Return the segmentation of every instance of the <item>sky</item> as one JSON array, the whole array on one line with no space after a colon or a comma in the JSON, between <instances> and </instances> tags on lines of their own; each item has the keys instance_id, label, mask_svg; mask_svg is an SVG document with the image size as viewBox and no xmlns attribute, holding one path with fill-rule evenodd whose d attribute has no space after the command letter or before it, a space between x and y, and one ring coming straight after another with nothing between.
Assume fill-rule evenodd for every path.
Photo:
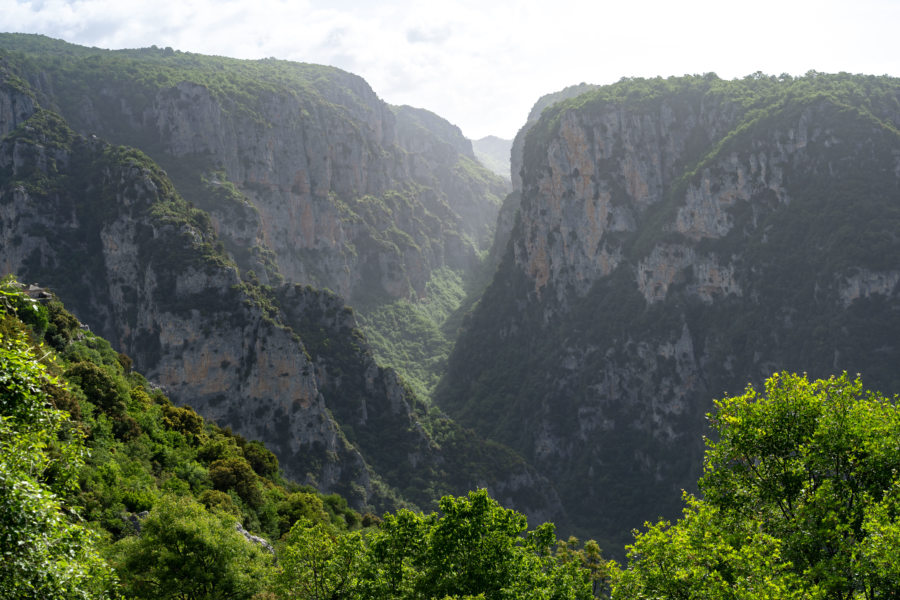
<instances>
[{"instance_id":1,"label":"sky","mask_svg":"<svg viewBox=\"0 0 900 600\"><path fill-rule=\"evenodd\" d=\"M0 0L0 31L38 33L78 44L112 49L157 46L192 52L252 59L269 57L330 65L361 75L384 101L397 105L408 104L435 112L461 128L470 140L492 135L510 139L524 123L532 105L541 96L578 83L610 84L624 77L651 77L714 72L727 80L754 73L802 75L810 70L900 76L900 0L757 0L743 3L729 0L516 0L176 0Z\"/></svg>"}]
</instances>

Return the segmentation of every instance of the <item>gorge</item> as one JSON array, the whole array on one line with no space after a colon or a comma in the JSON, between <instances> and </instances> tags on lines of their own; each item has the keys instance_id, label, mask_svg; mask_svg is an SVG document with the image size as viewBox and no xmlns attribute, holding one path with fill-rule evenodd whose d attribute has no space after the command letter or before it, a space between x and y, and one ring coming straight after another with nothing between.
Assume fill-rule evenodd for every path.
<instances>
[{"instance_id":1,"label":"gorge","mask_svg":"<svg viewBox=\"0 0 900 600\"><path fill-rule=\"evenodd\" d=\"M0 38L0 259L4 272L51 288L80 320L111 341L174 400L249 438L263 440L277 455L286 476L345 496L355 509L383 511L407 504L431 507L441 495L485 486L498 501L618 552L645 520L674 516L702 470L703 437L711 402L784 369L822 377L832 373L861 373L870 388L900 393L900 82L892 78L812 73L797 78L756 75L728 82L712 75L623 80L610 86L575 86L541 99L512 147L511 186L482 166L458 128L426 110L386 105L360 77L333 68L274 60L244 61L156 49L112 51L85 48L37 36L2 34Z\"/></svg>"}]
</instances>

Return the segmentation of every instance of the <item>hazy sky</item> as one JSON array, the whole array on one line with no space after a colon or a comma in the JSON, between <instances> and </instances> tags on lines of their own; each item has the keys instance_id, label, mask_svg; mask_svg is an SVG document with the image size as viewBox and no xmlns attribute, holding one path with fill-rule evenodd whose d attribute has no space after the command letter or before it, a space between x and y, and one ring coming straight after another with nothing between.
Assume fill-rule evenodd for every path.
<instances>
[{"instance_id":1,"label":"hazy sky","mask_svg":"<svg viewBox=\"0 0 900 600\"><path fill-rule=\"evenodd\" d=\"M900 75L900 0L757 0L743 3L729 0L521 0L389 0L385 1L339 0L0 0L0 31L40 33L78 44L108 48L167 46L186 51L246 58L271 57L333 65L363 76L384 101L430 109L459 126L472 139L492 134L511 139L540 95L577 83L612 83L623 77L715 72L722 78L742 77L753 72L803 74L809 70Z\"/></svg>"}]
</instances>

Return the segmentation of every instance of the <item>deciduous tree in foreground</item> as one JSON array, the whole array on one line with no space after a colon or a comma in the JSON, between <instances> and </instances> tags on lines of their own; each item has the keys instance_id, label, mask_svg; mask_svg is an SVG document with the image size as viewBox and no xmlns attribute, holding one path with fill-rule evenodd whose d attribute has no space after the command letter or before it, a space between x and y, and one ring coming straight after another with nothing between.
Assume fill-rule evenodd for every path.
<instances>
[{"instance_id":1,"label":"deciduous tree in foreground","mask_svg":"<svg viewBox=\"0 0 900 600\"><path fill-rule=\"evenodd\" d=\"M900 590L900 412L894 403L877 393L864 390L861 381L844 376L810 382L805 376L782 373L769 378L762 393L749 386L745 394L716 401L716 410L708 417L718 440L709 440L701 486L703 500L688 496L683 518L675 525L662 521L649 526L629 548L627 568L614 576L614 598L897 598Z\"/></svg>"},{"instance_id":2,"label":"deciduous tree in foreground","mask_svg":"<svg viewBox=\"0 0 900 600\"><path fill-rule=\"evenodd\" d=\"M282 598L334 599L338 598L381 599L475 598L492 599L592 599L592 570L583 564L581 551L569 547L565 554L554 553L556 539L552 525L546 524L528 532L525 516L502 507L482 489L461 497L445 496L440 503L441 512L426 515L405 510L386 516L380 527L369 532L364 541L356 532L335 533L320 525L299 521L288 535L279 556L278 590ZM594 545L590 545L588 555L593 556Z\"/></svg>"}]
</instances>

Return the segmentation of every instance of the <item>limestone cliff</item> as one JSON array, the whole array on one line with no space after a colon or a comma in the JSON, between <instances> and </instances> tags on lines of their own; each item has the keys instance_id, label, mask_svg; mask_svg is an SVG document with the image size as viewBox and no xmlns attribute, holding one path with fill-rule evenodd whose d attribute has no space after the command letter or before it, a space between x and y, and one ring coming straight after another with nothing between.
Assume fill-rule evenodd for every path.
<instances>
[{"instance_id":1,"label":"limestone cliff","mask_svg":"<svg viewBox=\"0 0 900 600\"><path fill-rule=\"evenodd\" d=\"M289 476L330 489L350 491L352 483L362 486L364 493L353 499L360 505L374 498L368 469L359 452L348 443L329 413L300 340L268 318L264 309L241 287L235 266L215 256L208 221L175 200L171 186L142 154L76 136L53 114L39 109L0 143L0 236L4 269L36 281L44 281L66 298L83 319L148 368L148 376L182 403L188 403L223 425L230 425L249 438L274 440L273 431L281 432L276 449ZM241 402L254 406L253 412L241 413Z\"/></svg>"},{"instance_id":2,"label":"limestone cliff","mask_svg":"<svg viewBox=\"0 0 900 600\"><path fill-rule=\"evenodd\" d=\"M797 80L758 76L726 83L713 76L625 81L550 106L524 136L520 211L496 277L468 321L436 398L443 408L478 431L519 450L554 482L578 531L623 543L642 520L677 516L681 488L689 488L699 473L705 413L714 397L738 393L777 370L804 371L816 377L844 370L861 373L869 386L893 393L900 391L896 365L900 363L900 239L895 235L900 225L900 83L892 79L812 74Z\"/></svg>"},{"instance_id":3,"label":"limestone cliff","mask_svg":"<svg viewBox=\"0 0 900 600\"><path fill-rule=\"evenodd\" d=\"M389 300L422 296L431 271L445 266L465 272L477 265L479 253L491 245L493 224L505 189L504 182L479 165L460 130L435 114L408 107L391 107L379 99L363 78L334 68L275 60L243 61L150 49L111 52L74 46L36 36L2 34L0 46L46 106L57 110L76 131L142 149L165 168L182 195L208 212L227 249L244 273L251 270L265 283L283 280L332 289L353 304L376 296ZM232 198L244 206L236 220L233 202L224 202L218 185L229 185Z\"/></svg>"},{"instance_id":4,"label":"limestone cliff","mask_svg":"<svg viewBox=\"0 0 900 600\"><path fill-rule=\"evenodd\" d=\"M433 369L445 363L449 340L443 340L436 355L430 338L443 338L444 321L459 305L458 299L447 305L448 294L432 294L448 280L461 290L480 277L506 183L479 164L460 129L425 109L387 106L360 77L334 68L276 60L245 61L151 48L115 51L87 48L39 36L0 33L0 56L19 85L44 107L56 111L80 134L141 149L165 170L181 196L208 215L226 254L236 263L243 281L264 286L297 283L334 291L356 309L382 363L397 367L423 397L429 396L438 376ZM394 353L390 339L412 337L422 350ZM411 311L428 317L415 323L401 315ZM437 313L429 308L437 303L444 308ZM411 365L431 365L423 370Z\"/></svg>"},{"instance_id":5,"label":"limestone cliff","mask_svg":"<svg viewBox=\"0 0 900 600\"><path fill-rule=\"evenodd\" d=\"M444 493L460 493L482 484L509 503L547 519L558 514L558 502L551 487L509 449L479 440L436 412L427 413L394 372L377 366L351 311L335 294L293 284L269 287L241 279L237 265L229 258L208 214L181 200L171 180L142 152L74 133L61 117L35 103L15 113L19 124L0 139L0 265L23 280L40 282L55 291L78 317L129 355L153 383L162 386L176 403L192 405L201 414L249 438L264 440L277 455L287 477L344 495L357 509L385 510L410 501L425 507ZM0 72L0 106L25 106L21 90L7 73ZM237 214L246 207L234 199L225 198ZM230 194L223 181L208 182Z\"/></svg>"},{"instance_id":6,"label":"limestone cliff","mask_svg":"<svg viewBox=\"0 0 900 600\"><path fill-rule=\"evenodd\" d=\"M542 96L533 106L527 118L526 122L518 132L511 144L508 154L509 170L513 191L506 196L501 206L497 219L494 241L491 252L491 258L498 264L507 245L521 200L522 180L521 172L523 164L525 139L528 132L536 124L544 109L556 103L583 93L596 87L583 83L578 85L567 87L560 91Z\"/></svg>"},{"instance_id":7,"label":"limestone cliff","mask_svg":"<svg viewBox=\"0 0 900 600\"><path fill-rule=\"evenodd\" d=\"M512 145L510 159L510 173L514 191L522 189L522 175L521 171L523 166L525 138L533 125L537 123L545 109L556 103L582 94L596 87L592 85L582 83L577 85L569 86L556 92L544 95L536 101L528 115L526 122L514 138Z\"/></svg>"}]
</instances>

